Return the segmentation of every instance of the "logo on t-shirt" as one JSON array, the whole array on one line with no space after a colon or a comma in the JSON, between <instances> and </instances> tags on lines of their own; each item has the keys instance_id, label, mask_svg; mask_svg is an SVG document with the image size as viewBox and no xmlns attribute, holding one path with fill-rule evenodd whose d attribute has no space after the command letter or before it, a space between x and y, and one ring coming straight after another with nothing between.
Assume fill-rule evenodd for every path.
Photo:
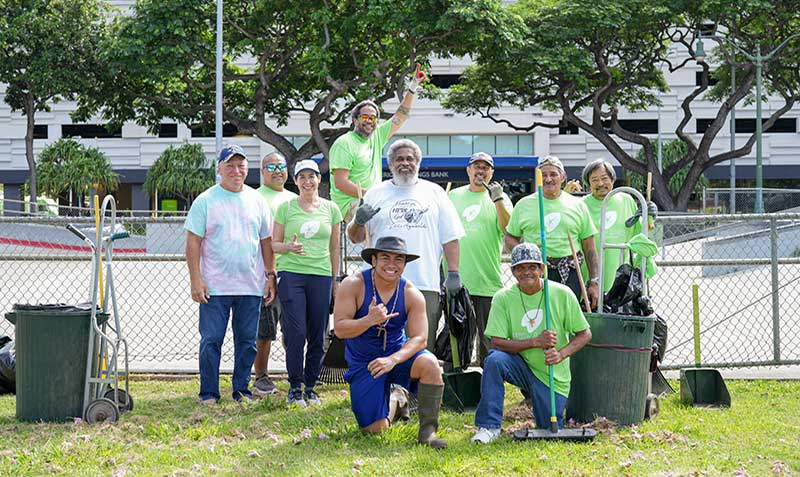
<instances>
[{"instance_id":1,"label":"logo on t-shirt","mask_svg":"<svg viewBox=\"0 0 800 477\"><path fill-rule=\"evenodd\" d=\"M611 229L616 222L618 215L616 211L608 211L606 212L605 223L605 229L607 230Z\"/></svg>"},{"instance_id":2,"label":"logo on t-shirt","mask_svg":"<svg viewBox=\"0 0 800 477\"><path fill-rule=\"evenodd\" d=\"M543 318L543 314L541 309L535 309L533 310L529 310L523 315L521 324L527 329L529 333L533 333L540 325Z\"/></svg>"},{"instance_id":3,"label":"logo on t-shirt","mask_svg":"<svg viewBox=\"0 0 800 477\"><path fill-rule=\"evenodd\" d=\"M479 213L481 208L480 205L472 205L464 209L462 215L467 223L471 222L475 220Z\"/></svg>"},{"instance_id":4,"label":"logo on t-shirt","mask_svg":"<svg viewBox=\"0 0 800 477\"><path fill-rule=\"evenodd\" d=\"M551 232L559 225L561 218L560 212L553 212L545 216L545 228L546 232Z\"/></svg>"},{"instance_id":5,"label":"logo on t-shirt","mask_svg":"<svg viewBox=\"0 0 800 477\"><path fill-rule=\"evenodd\" d=\"M422 223L422 216L429 211L429 207L424 207L417 201L413 199L407 199L396 202L391 208L389 214L392 222L392 226L396 227L419 228L424 228L426 224Z\"/></svg>"},{"instance_id":6,"label":"logo on t-shirt","mask_svg":"<svg viewBox=\"0 0 800 477\"><path fill-rule=\"evenodd\" d=\"M312 237L319 231L320 227L320 222L316 220L312 220L302 224L300 228L300 233L307 239Z\"/></svg>"}]
</instances>

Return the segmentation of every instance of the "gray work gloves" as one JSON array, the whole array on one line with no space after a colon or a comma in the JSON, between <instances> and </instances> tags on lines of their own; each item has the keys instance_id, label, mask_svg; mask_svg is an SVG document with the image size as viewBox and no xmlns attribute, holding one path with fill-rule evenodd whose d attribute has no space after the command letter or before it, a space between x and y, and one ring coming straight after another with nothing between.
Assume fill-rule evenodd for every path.
<instances>
[{"instance_id":1,"label":"gray work gloves","mask_svg":"<svg viewBox=\"0 0 800 477\"><path fill-rule=\"evenodd\" d=\"M363 226L375 215L382 209L379 206L377 209L366 203L362 202L356 210L354 220L355 224Z\"/></svg>"},{"instance_id":2,"label":"gray work gloves","mask_svg":"<svg viewBox=\"0 0 800 477\"><path fill-rule=\"evenodd\" d=\"M452 297L457 294L462 287L462 282L461 282L459 273L456 271L449 271L446 279L444 283L445 288L448 299Z\"/></svg>"},{"instance_id":3,"label":"gray work gloves","mask_svg":"<svg viewBox=\"0 0 800 477\"><path fill-rule=\"evenodd\" d=\"M503 190L502 185L497 182L492 182L488 184L486 182L482 182L483 187L487 190L492 201L496 202L503 199Z\"/></svg>"},{"instance_id":4,"label":"gray work gloves","mask_svg":"<svg viewBox=\"0 0 800 477\"><path fill-rule=\"evenodd\" d=\"M641 205L635 214L628 218L625 223L626 227L630 227L634 226L641 216ZM654 202L650 201L647 205L647 212L648 216L653 218L653 219L657 218L658 212L658 207Z\"/></svg>"}]
</instances>

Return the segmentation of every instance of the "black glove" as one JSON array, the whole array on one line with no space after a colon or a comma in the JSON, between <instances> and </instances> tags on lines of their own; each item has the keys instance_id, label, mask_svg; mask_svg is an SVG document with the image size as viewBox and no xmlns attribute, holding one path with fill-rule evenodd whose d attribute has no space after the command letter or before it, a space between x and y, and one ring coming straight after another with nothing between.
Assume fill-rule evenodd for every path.
<instances>
[{"instance_id":1,"label":"black glove","mask_svg":"<svg viewBox=\"0 0 800 477\"><path fill-rule=\"evenodd\" d=\"M356 210L354 220L355 224L360 225L364 225L375 215L382 209L379 207L376 209L370 205L362 202Z\"/></svg>"},{"instance_id":2,"label":"black glove","mask_svg":"<svg viewBox=\"0 0 800 477\"><path fill-rule=\"evenodd\" d=\"M641 206L639 206L636 213L627 219L625 223L626 227L632 227L638 221L641 216ZM658 207L654 202L650 201L647 205L647 214L654 219L658 217Z\"/></svg>"},{"instance_id":3,"label":"black glove","mask_svg":"<svg viewBox=\"0 0 800 477\"><path fill-rule=\"evenodd\" d=\"M460 279L459 273L454 271L449 271L446 279L444 283L448 299L456 295L461 288L462 287L462 283Z\"/></svg>"}]
</instances>

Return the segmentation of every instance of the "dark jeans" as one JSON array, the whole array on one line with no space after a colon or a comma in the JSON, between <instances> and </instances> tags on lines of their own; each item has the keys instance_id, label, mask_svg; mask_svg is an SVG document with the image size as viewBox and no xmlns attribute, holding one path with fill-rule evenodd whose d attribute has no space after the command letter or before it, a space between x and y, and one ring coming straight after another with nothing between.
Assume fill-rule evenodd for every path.
<instances>
[{"instance_id":1,"label":"dark jeans","mask_svg":"<svg viewBox=\"0 0 800 477\"><path fill-rule=\"evenodd\" d=\"M248 386L250 379L250 373L256 353L255 342L262 296L241 296L211 296L206 304L200 304L199 330L201 339L199 353L200 387L199 397L203 400L212 398L219 399L219 367L221 355L221 349L230 316L234 342L234 366L232 380L232 394L235 400L240 395L251 395Z\"/></svg>"},{"instance_id":2,"label":"dark jeans","mask_svg":"<svg viewBox=\"0 0 800 477\"><path fill-rule=\"evenodd\" d=\"M324 352L323 346L330 315L329 311L332 285L332 277L283 272L279 272L278 295L282 306L281 325L286 351L286 366L291 389L300 388L303 382L307 390L314 387L320 374Z\"/></svg>"},{"instance_id":3,"label":"dark jeans","mask_svg":"<svg viewBox=\"0 0 800 477\"><path fill-rule=\"evenodd\" d=\"M561 277L557 269L548 268L548 279L568 286L574 293L580 303L583 303L582 294L579 277L576 269L571 269L566 282L561 282Z\"/></svg>"},{"instance_id":4,"label":"dark jeans","mask_svg":"<svg viewBox=\"0 0 800 477\"><path fill-rule=\"evenodd\" d=\"M475 312L477 328L478 358L479 364L482 368L491 348L491 342L484 334L488 320L491 306L492 297L476 296L472 295L470 296L473 308Z\"/></svg>"}]
</instances>

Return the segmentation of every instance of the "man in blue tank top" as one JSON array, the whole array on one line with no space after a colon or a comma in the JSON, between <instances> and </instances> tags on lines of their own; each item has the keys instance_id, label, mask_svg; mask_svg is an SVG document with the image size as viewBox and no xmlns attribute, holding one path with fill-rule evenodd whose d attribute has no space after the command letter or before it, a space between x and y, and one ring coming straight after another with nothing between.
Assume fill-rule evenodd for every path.
<instances>
[{"instance_id":1,"label":"man in blue tank top","mask_svg":"<svg viewBox=\"0 0 800 477\"><path fill-rule=\"evenodd\" d=\"M417 393L419 421L418 442L436 448L445 448L447 444L436 436L439 411L444 388L441 369L435 356L425 349L428 334L425 302L422 293L401 276L408 262L415 260L418 256L407 253L405 241L401 238L388 236L377 240L374 247L362 250L362 258L373 267L348 276L341 284L337 294L334 312L335 335L345 340L345 356L349 366L345 378L350 386L351 407L362 431L366 433L379 433L388 428L394 416L390 412L390 385L397 384Z\"/></svg>"}]
</instances>

